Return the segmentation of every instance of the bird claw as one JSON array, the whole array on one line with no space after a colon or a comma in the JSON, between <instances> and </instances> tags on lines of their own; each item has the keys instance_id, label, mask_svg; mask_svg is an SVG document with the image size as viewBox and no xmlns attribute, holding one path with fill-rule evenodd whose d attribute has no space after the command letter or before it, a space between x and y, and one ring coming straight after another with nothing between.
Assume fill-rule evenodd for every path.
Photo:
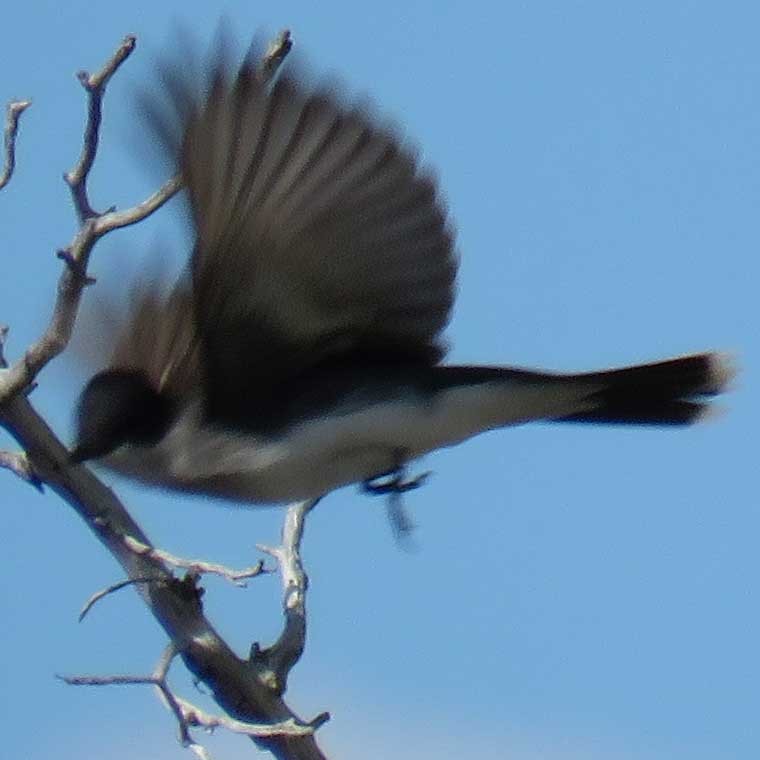
<instances>
[{"instance_id":1,"label":"bird claw","mask_svg":"<svg viewBox=\"0 0 760 760\"><path fill-rule=\"evenodd\" d=\"M422 486L428 479L431 474L431 471L426 471L407 480L404 479L405 472L405 468L400 466L392 470L377 475L364 481L361 487L364 492L370 495L396 495L405 493L416 489Z\"/></svg>"},{"instance_id":2,"label":"bird claw","mask_svg":"<svg viewBox=\"0 0 760 760\"><path fill-rule=\"evenodd\" d=\"M386 507L389 521L395 538L399 543L407 548L411 548L410 537L415 527L404 506L402 497L404 493L415 490L423 485L431 474L430 470L405 480L405 468L402 464L393 469L377 475L364 481L361 486L363 492L372 495L388 496Z\"/></svg>"}]
</instances>

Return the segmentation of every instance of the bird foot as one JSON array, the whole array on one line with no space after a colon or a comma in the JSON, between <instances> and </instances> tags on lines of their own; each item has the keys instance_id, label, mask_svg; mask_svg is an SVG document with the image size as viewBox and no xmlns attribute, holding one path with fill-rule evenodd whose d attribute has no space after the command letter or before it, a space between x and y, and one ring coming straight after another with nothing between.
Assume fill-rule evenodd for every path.
<instances>
[{"instance_id":1,"label":"bird foot","mask_svg":"<svg viewBox=\"0 0 760 760\"><path fill-rule=\"evenodd\" d=\"M361 487L364 493L372 495L383 495L388 497L386 506L388 518L396 541L407 548L411 548L410 537L415 527L403 504L403 494L421 487L431 475L430 471L424 472L409 479L405 479L405 465L399 465L395 468L377 475L364 481Z\"/></svg>"},{"instance_id":2,"label":"bird foot","mask_svg":"<svg viewBox=\"0 0 760 760\"><path fill-rule=\"evenodd\" d=\"M377 475L364 481L361 487L364 493L371 495L396 495L405 493L409 491L415 490L423 485L431 475L431 471L426 471L405 481L405 469L402 465L392 470Z\"/></svg>"}]
</instances>

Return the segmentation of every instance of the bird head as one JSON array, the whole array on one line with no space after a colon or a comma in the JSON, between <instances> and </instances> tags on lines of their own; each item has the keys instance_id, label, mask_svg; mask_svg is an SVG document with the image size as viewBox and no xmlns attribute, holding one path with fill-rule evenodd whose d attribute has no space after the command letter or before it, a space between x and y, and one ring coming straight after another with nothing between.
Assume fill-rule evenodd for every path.
<instances>
[{"instance_id":1,"label":"bird head","mask_svg":"<svg viewBox=\"0 0 760 760\"><path fill-rule=\"evenodd\" d=\"M78 463L86 460L103 457L113 452L122 445L149 445L157 443L170 427L174 412L174 403L155 388L144 372L130 369L110 369L94 375L81 393L76 414L77 431L75 444L70 453L71 461Z\"/></svg>"}]
</instances>

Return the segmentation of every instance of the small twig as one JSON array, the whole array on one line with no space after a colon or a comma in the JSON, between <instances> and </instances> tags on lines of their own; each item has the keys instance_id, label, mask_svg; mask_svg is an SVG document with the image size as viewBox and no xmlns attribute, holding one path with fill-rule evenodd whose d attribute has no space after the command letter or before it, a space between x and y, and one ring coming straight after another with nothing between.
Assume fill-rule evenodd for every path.
<instances>
[{"instance_id":1,"label":"small twig","mask_svg":"<svg viewBox=\"0 0 760 760\"><path fill-rule=\"evenodd\" d=\"M0 451L0 467L7 469L11 471L23 480L33 486L42 493L43 487L42 481L36 476L25 453L21 452Z\"/></svg>"},{"instance_id":2,"label":"small twig","mask_svg":"<svg viewBox=\"0 0 760 760\"><path fill-rule=\"evenodd\" d=\"M82 153L76 167L64 176L71 189L78 215L83 224L70 244L56 253L67 265L59 281L56 301L51 319L44 333L27 351L24 357L5 372L0 373L0 404L27 388L44 366L65 348L70 339L83 288L93 280L86 274L90 253L98 240L111 231L137 223L151 215L179 191L182 183L178 177L172 178L150 197L132 208L119 212L110 210L101 215L94 215L87 199L86 182L97 151L102 98L107 83L134 48L134 38L128 36L106 65L98 74L90 76L80 73L79 77L90 95L90 106Z\"/></svg>"},{"instance_id":3,"label":"small twig","mask_svg":"<svg viewBox=\"0 0 760 760\"><path fill-rule=\"evenodd\" d=\"M213 715L202 710L191 703L178 697L175 697L185 719L191 727L200 727L210 731L218 727L222 727L232 732L259 738L285 735L290 736L302 736L312 734L315 730L312 722L301 724L292 719L270 725L249 723L222 716ZM323 725L325 721L320 719L319 725ZM325 716L321 713L320 718Z\"/></svg>"},{"instance_id":4,"label":"small twig","mask_svg":"<svg viewBox=\"0 0 760 760\"><path fill-rule=\"evenodd\" d=\"M57 296L51 320L44 333L27 351L24 357L5 372L0 374L0 404L18 393L31 384L43 367L64 350L70 339L83 288L93 281L86 273L90 254L96 242L110 231L134 224L148 217L170 199L180 188L179 180L175 178L166 183L162 188L139 205L121 212L110 212L86 221L69 246L57 252L60 258L65 258L66 267L59 281Z\"/></svg>"},{"instance_id":5,"label":"small twig","mask_svg":"<svg viewBox=\"0 0 760 760\"><path fill-rule=\"evenodd\" d=\"M135 676L123 675L101 676L62 676L58 675L57 678L70 685L78 686L83 685L95 686L110 685L156 685L156 679L152 676Z\"/></svg>"},{"instance_id":6,"label":"small twig","mask_svg":"<svg viewBox=\"0 0 760 760\"><path fill-rule=\"evenodd\" d=\"M97 218L94 227L94 233L97 239L111 231L133 225L143 220L155 212L182 189L182 179L178 175L163 183L161 187L145 200L131 208L118 212L112 209Z\"/></svg>"},{"instance_id":7,"label":"small twig","mask_svg":"<svg viewBox=\"0 0 760 760\"><path fill-rule=\"evenodd\" d=\"M157 690L161 699L174 715L178 725L179 741L183 747L190 748L200 757L205 759L206 751L203 747L195 742L190 734L189 725L175 696L168 686L167 679L168 673L172 663L178 652L174 644L170 642L165 649L154 670L153 676L156 681Z\"/></svg>"},{"instance_id":8,"label":"small twig","mask_svg":"<svg viewBox=\"0 0 760 760\"><path fill-rule=\"evenodd\" d=\"M65 348L70 339L83 288L93 280L86 274L90 253L98 240L109 232L140 222L152 214L178 193L182 186L181 177L176 176L167 181L160 189L144 201L129 209L118 212L112 209L99 216L91 207L87 192L87 180L97 153L103 96L108 82L134 49L137 40L132 36L128 36L101 70L95 76L80 72L78 77L89 96L88 119L85 129L82 152L76 166L63 176L70 188L81 226L71 243L62 249L67 266L60 278L56 302L51 320L44 334L27 351L22 360L0 375L0 405L30 385L42 368ZM261 66L262 78L271 78L291 48L292 42L289 32L284 30L272 43Z\"/></svg>"},{"instance_id":9,"label":"small twig","mask_svg":"<svg viewBox=\"0 0 760 760\"><path fill-rule=\"evenodd\" d=\"M20 116L31 104L30 100L14 101L8 103L6 109L6 119L4 131L4 150L5 156L4 167L0 176L0 189L4 188L10 180L13 174L15 167L15 163L16 141Z\"/></svg>"},{"instance_id":10,"label":"small twig","mask_svg":"<svg viewBox=\"0 0 760 760\"><path fill-rule=\"evenodd\" d=\"M141 583L165 582L164 578L144 576L146 577L140 577L127 579L112 585L93 594L85 603L78 617L78 621L82 622L85 617L96 603L106 596L116 592L123 588Z\"/></svg>"},{"instance_id":11,"label":"small twig","mask_svg":"<svg viewBox=\"0 0 760 760\"><path fill-rule=\"evenodd\" d=\"M87 190L87 180L97 153L102 115L102 100L107 85L111 78L136 47L136 38L130 35L126 37L122 43L105 65L98 73L91 75L84 71L78 72L77 77L88 94L88 117L84 137L83 146L79 161L73 170L66 173L64 178L70 188L75 207L81 223L97 215L90 205Z\"/></svg>"},{"instance_id":12,"label":"small twig","mask_svg":"<svg viewBox=\"0 0 760 760\"><path fill-rule=\"evenodd\" d=\"M200 746L191 738L190 729L199 727L211 732L219 727L254 738L266 738L280 736L299 736L310 735L326 721L326 714L321 714L305 725L292 719L272 724L259 724L240 721L224 716L218 716L207 713L191 703L175 695L168 684L168 674L171 664L178 652L171 643L165 650L152 674L148 676L115 675L109 676L56 676L69 685L103 686L108 685L151 685L157 688L162 699L175 716L179 727L179 739L183 746L191 748Z\"/></svg>"},{"instance_id":13,"label":"small twig","mask_svg":"<svg viewBox=\"0 0 760 760\"><path fill-rule=\"evenodd\" d=\"M130 550L138 554L163 562L173 568L185 570L195 575L212 574L222 577L239 586L245 586L244 580L272 572L266 568L261 560L253 566L240 570L236 570L217 563L213 563L202 560L181 558L163 550L157 549L141 542L131 536L125 535L124 542Z\"/></svg>"},{"instance_id":14,"label":"small twig","mask_svg":"<svg viewBox=\"0 0 760 760\"><path fill-rule=\"evenodd\" d=\"M308 577L303 566L300 554L300 547L303 536L306 516L316 505L320 499L316 499L292 505L287 509L282 531L282 545L275 547L258 544L258 549L277 559L282 579L283 589L283 605L285 624L282 633L275 644L263 650L254 645L251 657L258 662L264 662L271 670L272 687L279 693L284 693L289 672L300 658L305 647L306 631L306 595L308 587Z\"/></svg>"},{"instance_id":15,"label":"small twig","mask_svg":"<svg viewBox=\"0 0 760 760\"><path fill-rule=\"evenodd\" d=\"M292 47L293 43L290 30L286 29L280 32L277 36L270 44L263 58L259 67L259 75L263 81L267 82L272 79Z\"/></svg>"}]
</instances>

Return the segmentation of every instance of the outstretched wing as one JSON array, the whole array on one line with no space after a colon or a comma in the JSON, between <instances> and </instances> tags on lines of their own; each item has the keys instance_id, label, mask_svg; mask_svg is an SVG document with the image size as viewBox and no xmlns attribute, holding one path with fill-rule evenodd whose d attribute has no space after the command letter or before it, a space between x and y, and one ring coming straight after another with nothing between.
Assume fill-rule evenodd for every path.
<instances>
[{"instance_id":1,"label":"outstretched wing","mask_svg":"<svg viewBox=\"0 0 760 760\"><path fill-rule=\"evenodd\" d=\"M232 76L221 53L212 65L207 91L190 78L188 56L163 70L169 101L148 100L148 113L157 132L175 152L188 190L197 239L191 263L196 320L208 369L206 382L212 405L222 409L230 397L276 386L324 362L341 361L354 353L400 355L433 363L443 354L438 337L449 320L457 266L452 232L433 177L420 169L418 158L393 132L377 124L362 108L344 106L334 89L306 87L294 74L283 74L271 87L260 80L252 54Z\"/></svg>"}]
</instances>

